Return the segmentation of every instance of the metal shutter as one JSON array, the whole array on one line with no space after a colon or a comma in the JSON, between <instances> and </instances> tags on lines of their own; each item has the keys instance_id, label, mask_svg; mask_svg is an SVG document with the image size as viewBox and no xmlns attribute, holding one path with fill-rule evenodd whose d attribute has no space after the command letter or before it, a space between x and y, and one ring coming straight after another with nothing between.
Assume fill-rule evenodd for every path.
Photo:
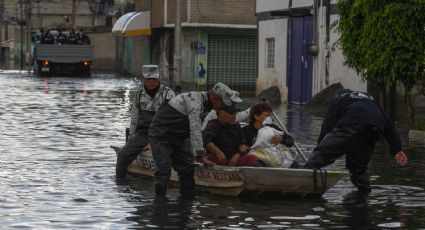
<instances>
[{"instance_id":1,"label":"metal shutter","mask_svg":"<svg viewBox=\"0 0 425 230\"><path fill-rule=\"evenodd\" d=\"M208 57L207 80L207 87L210 88L217 82L222 82L235 90L247 92L255 92L256 86L256 37L254 36L215 35L208 35Z\"/></svg>"}]
</instances>

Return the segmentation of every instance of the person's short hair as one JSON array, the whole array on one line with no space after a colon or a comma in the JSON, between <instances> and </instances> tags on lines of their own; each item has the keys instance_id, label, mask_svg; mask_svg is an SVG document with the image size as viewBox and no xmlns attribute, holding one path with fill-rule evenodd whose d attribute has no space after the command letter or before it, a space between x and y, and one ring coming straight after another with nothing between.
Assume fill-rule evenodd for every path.
<instances>
[{"instance_id":1,"label":"person's short hair","mask_svg":"<svg viewBox=\"0 0 425 230\"><path fill-rule=\"evenodd\" d=\"M253 106L252 107L250 111L250 122L254 122L256 121L255 116L259 116L260 115L264 112L268 112L270 113L272 112L272 108L270 104L271 103L265 102L261 102L259 103L258 103Z\"/></svg>"},{"instance_id":2,"label":"person's short hair","mask_svg":"<svg viewBox=\"0 0 425 230\"><path fill-rule=\"evenodd\" d=\"M225 106L232 106L232 103L238 103L242 102L242 100L239 96L239 94L238 92L231 89L226 85L223 83L219 82L217 83L216 83L212 89L221 99L223 102Z\"/></svg>"}]
</instances>

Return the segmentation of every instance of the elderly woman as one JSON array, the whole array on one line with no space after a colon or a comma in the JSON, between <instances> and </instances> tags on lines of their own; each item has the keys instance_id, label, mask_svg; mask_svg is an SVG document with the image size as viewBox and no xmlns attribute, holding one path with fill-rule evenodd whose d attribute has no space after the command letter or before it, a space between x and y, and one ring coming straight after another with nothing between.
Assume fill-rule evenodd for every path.
<instances>
[{"instance_id":1,"label":"elderly woman","mask_svg":"<svg viewBox=\"0 0 425 230\"><path fill-rule=\"evenodd\" d=\"M250 112L250 124L242 128L245 138L248 144L248 146L252 146L254 144L258 134L259 129L263 128L265 126L269 126L277 130L282 131L279 127L268 121L271 121L270 117L272 113L271 105L267 102L256 103L251 109ZM294 143L294 139L289 135L284 133L281 135L276 135L272 137L271 143L278 144L282 143L286 146L291 147Z\"/></svg>"}]
</instances>

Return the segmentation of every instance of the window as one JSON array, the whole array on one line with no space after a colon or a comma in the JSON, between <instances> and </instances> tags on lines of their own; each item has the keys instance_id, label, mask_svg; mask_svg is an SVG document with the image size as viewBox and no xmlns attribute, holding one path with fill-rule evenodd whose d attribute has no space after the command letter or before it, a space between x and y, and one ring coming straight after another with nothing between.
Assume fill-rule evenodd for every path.
<instances>
[{"instance_id":1,"label":"window","mask_svg":"<svg viewBox=\"0 0 425 230\"><path fill-rule=\"evenodd\" d=\"M267 38L266 41L266 68L270 69L274 69L275 67L275 38Z\"/></svg>"}]
</instances>

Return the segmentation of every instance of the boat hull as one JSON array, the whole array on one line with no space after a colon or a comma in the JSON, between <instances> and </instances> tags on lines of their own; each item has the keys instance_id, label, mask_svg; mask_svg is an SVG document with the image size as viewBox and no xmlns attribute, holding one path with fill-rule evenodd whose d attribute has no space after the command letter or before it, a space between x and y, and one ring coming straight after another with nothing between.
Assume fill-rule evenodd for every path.
<instances>
[{"instance_id":1,"label":"boat hull","mask_svg":"<svg viewBox=\"0 0 425 230\"><path fill-rule=\"evenodd\" d=\"M194 177L196 185L200 188L214 194L229 196L239 196L248 193L264 194L271 193L286 195L316 196L320 196L328 190L344 177L348 174L342 171L326 170L293 169L283 168L259 167L231 167L215 165L216 166L209 166L199 163L195 163L195 173ZM150 177L154 177L155 165L150 151L145 151L140 153L136 159L129 165L128 170L130 173ZM171 181L178 182L178 177L176 172L172 169ZM118 153L119 147L112 147Z\"/></svg>"}]
</instances>

